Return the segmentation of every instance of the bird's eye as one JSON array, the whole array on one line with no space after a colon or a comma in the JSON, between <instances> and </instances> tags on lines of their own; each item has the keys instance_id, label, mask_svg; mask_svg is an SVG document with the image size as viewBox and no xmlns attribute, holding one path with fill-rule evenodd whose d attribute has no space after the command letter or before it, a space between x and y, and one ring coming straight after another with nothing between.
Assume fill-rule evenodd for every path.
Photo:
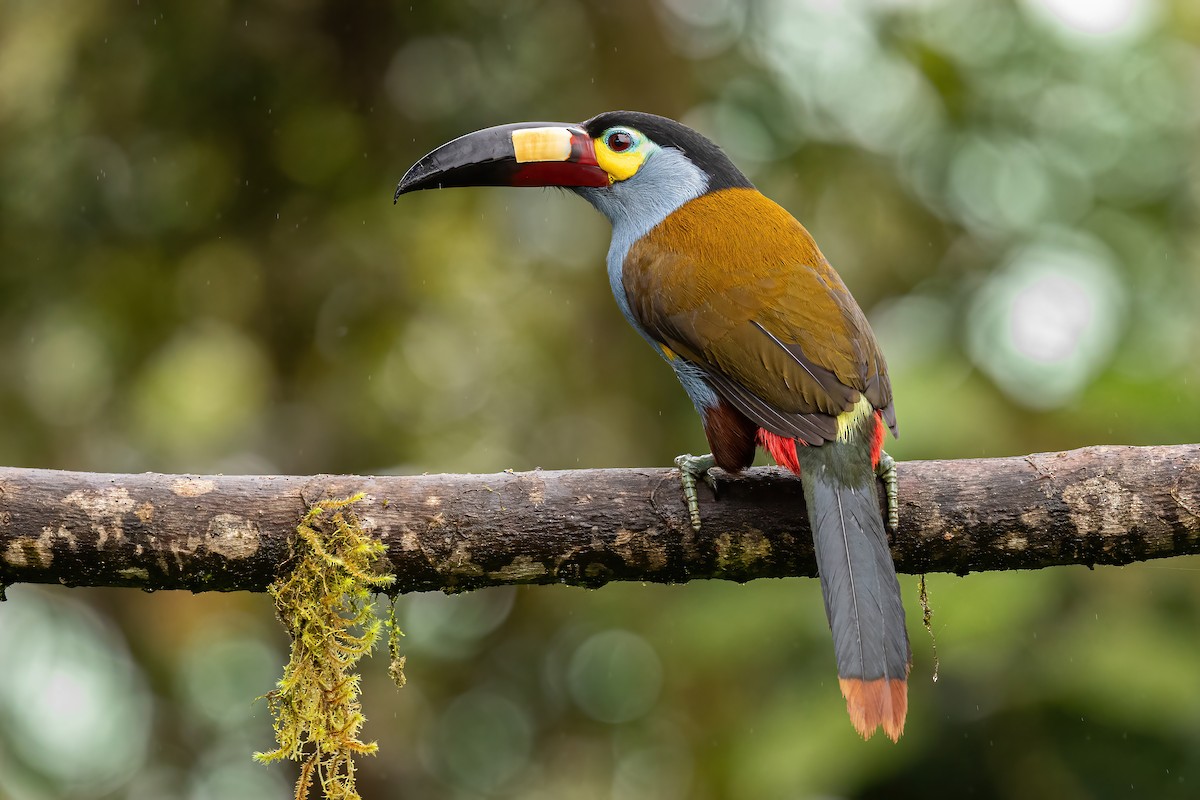
<instances>
[{"instance_id":1,"label":"bird's eye","mask_svg":"<svg viewBox=\"0 0 1200 800\"><path fill-rule=\"evenodd\" d=\"M629 132L623 131L614 131L607 136L606 141L607 146L613 153L620 153L628 150L633 146L634 142L633 136Z\"/></svg>"}]
</instances>

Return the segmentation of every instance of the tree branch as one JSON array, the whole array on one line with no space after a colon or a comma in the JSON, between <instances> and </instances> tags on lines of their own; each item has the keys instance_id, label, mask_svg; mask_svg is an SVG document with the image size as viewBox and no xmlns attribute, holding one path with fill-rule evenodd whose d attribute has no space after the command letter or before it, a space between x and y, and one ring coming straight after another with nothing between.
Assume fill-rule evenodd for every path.
<instances>
[{"instance_id":1,"label":"tree branch","mask_svg":"<svg viewBox=\"0 0 1200 800\"><path fill-rule=\"evenodd\" d=\"M761 467L736 478L717 472L719 499L701 489L702 531L690 530L674 469L623 469L397 477L120 475L0 468L0 584L22 582L171 589L261 591L286 565L289 538L310 503L365 492L365 498L353 507L366 531L385 541L400 591L463 590L496 584L555 583L598 586L612 580L681 582L696 578L751 579L816 573L799 481L778 469ZM1065 564L1117 564L1200 552L1200 444L1156 447L1091 447L1075 451L993 459L900 463L900 528L892 550L900 572L1030 569Z\"/></svg>"}]
</instances>

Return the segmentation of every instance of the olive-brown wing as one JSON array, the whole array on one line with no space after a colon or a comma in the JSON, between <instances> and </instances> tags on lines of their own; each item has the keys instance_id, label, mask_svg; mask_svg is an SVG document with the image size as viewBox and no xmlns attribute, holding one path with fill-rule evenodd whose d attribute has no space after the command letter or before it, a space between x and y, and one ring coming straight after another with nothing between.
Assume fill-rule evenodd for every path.
<instances>
[{"instance_id":1,"label":"olive-brown wing","mask_svg":"<svg viewBox=\"0 0 1200 800\"><path fill-rule=\"evenodd\" d=\"M624 266L624 286L635 317L650 335L707 372L715 389L764 428L815 444L836 434L836 416L853 407L862 393L893 422L890 390L882 357L862 312L803 227L784 210L754 190L732 189L705 195L684 205L629 249Z\"/></svg>"}]
</instances>

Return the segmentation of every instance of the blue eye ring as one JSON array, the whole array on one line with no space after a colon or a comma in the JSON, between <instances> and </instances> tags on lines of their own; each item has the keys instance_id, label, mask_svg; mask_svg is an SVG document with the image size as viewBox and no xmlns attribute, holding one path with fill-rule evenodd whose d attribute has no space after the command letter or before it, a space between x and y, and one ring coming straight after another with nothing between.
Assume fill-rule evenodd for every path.
<instances>
[{"instance_id":1,"label":"blue eye ring","mask_svg":"<svg viewBox=\"0 0 1200 800\"><path fill-rule=\"evenodd\" d=\"M636 137L630 132L624 129L615 129L606 133L604 140L606 146L611 151L615 153L621 153L626 152L634 148L636 143Z\"/></svg>"}]
</instances>

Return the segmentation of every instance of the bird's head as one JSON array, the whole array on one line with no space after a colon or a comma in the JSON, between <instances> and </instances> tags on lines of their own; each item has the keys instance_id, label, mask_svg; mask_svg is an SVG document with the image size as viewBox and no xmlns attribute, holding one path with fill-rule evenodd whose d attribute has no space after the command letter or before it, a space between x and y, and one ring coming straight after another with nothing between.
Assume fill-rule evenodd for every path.
<instances>
[{"instance_id":1,"label":"bird's head","mask_svg":"<svg viewBox=\"0 0 1200 800\"><path fill-rule=\"evenodd\" d=\"M634 220L661 219L691 198L722 188L753 186L714 143L688 127L664 117L639 112L609 111L579 124L537 122L502 125L467 134L437 148L410 168L398 185L395 196L422 189L469 186L555 186L573 190L589 201L617 226Z\"/></svg>"}]
</instances>

